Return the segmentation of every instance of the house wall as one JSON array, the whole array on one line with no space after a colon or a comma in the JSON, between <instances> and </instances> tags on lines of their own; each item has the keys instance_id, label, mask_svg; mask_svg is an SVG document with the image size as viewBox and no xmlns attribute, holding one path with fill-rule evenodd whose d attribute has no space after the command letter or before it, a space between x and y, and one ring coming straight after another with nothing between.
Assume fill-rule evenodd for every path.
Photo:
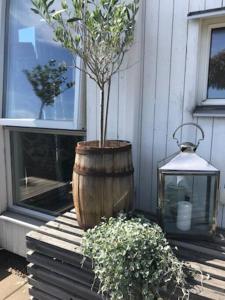
<instances>
[{"instance_id":1,"label":"house wall","mask_svg":"<svg viewBox=\"0 0 225 300\"><path fill-rule=\"evenodd\" d=\"M192 121L198 123L203 129L205 133L205 139L199 146L198 153L204 158L211 161L221 172L220 200L217 220L220 227L225 227L225 207L221 202L225 203L225 155L223 150L225 146L225 118L193 118L192 112L198 101L196 94L197 90L197 84L200 29L200 22L196 20L187 20L187 12L225 6L225 0L143 0L141 9L138 16L138 23L135 43L125 60L121 71L114 78L110 105L109 138L116 138L130 140L133 144L133 153L135 169L136 197L136 207L151 212L155 212L157 203L157 163L178 150L176 143L172 138L173 131L182 123ZM87 125L88 138L93 139L98 138L99 112L98 108L99 93L94 83L90 81L88 82ZM180 138L184 140L196 141L198 133L190 128L182 131Z\"/></svg>"},{"instance_id":2,"label":"house wall","mask_svg":"<svg viewBox=\"0 0 225 300\"><path fill-rule=\"evenodd\" d=\"M176 143L172 139L172 134L178 125L184 122L191 121L197 122L203 129L205 133L205 141L201 143L198 151L206 160L211 160L214 165L221 170L221 182L220 199L225 202L225 158L223 149L225 148L225 118L192 118L192 110L198 102L196 94L197 87L198 61L198 42L200 35L198 21L187 21L187 12L225 6L225 0L141 0L142 6L139 12L137 26L135 43L127 55L119 73L113 77L108 133L109 138L130 140L133 145L133 154L135 169L136 199L136 207L151 212L155 212L157 199L157 179L156 175L158 162L178 150ZM24 256L26 252L25 241L25 234L32 229L36 228L43 223L27 218L23 219L17 214L4 213L0 218L0 246ZM99 92L96 86L92 81L88 79L87 90L87 139L96 139L99 135ZM3 131L0 126L0 166L1 170L0 185L0 213L6 210L7 202L5 163L5 157L3 139ZM0 89L0 98L2 91L3 75L2 62L3 58L4 22L0 22ZM225 207L220 202L218 213L218 225L225 228ZM181 137L185 139L197 140L197 133L190 130L183 130ZM0 17L3 13L5 1L0 0Z\"/></svg>"}]
</instances>

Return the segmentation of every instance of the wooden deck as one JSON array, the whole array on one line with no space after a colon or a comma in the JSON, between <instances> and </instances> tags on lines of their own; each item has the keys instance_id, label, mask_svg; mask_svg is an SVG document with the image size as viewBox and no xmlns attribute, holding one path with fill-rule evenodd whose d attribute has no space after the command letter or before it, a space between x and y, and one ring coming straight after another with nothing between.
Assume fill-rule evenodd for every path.
<instances>
[{"instance_id":1,"label":"wooden deck","mask_svg":"<svg viewBox=\"0 0 225 300\"><path fill-rule=\"evenodd\" d=\"M92 270L90 261L86 261L82 269L81 262L82 258L80 245L82 241L82 236L84 232L79 226L76 220L76 215L74 210L58 217L53 221L48 222L45 226L41 226L39 230L30 232L27 236L27 245L28 249L27 258L29 262L28 268L30 289L30 294L34 299L45 300L73 300L84 299L89 300L102 299L102 297L96 293L96 286L91 290L94 277ZM225 300L225 233L220 231L213 242L183 242L171 240L171 246L178 246L177 255L188 263L193 267L201 271L204 277L203 284L201 284L202 276L198 275L195 280L190 299L196 299L201 300L206 299ZM176 297L169 296L164 299L176 299Z\"/></svg>"}]
</instances>

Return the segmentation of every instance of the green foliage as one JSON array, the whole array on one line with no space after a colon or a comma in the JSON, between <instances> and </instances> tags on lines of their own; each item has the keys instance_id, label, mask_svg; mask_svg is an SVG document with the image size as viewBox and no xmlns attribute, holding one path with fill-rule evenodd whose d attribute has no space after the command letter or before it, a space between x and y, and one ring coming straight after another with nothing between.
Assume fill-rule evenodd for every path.
<instances>
[{"instance_id":1,"label":"green foliage","mask_svg":"<svg viewBox=\"0 0 225 300\"><path fill-rule=\"evenodd\" d=\"M42 103L39 115L39 118L41 118L44 105L48 106L54 104L55 98L61 94L66 90L74 86L74 82L66 82L67 78L64 76L67 71L67 67L65 63L59 63L57 66L55 60L50 60L48 63L42 66L38 65L31 70L24 70L25 75L32 86L35 93L38 96Z\"/></svg>"},{"instance_id":2,"label":"green foliage","mask_svg":"<svg viewBox=\"0 0 225 300\"><path fill-rule=\"evenodd\" d=\"M135 17L138 10L138 6L139 0L134 0L127 4L123 1L119 0L102 0L98 1L92 0L65 0L61 1L61 9L57 11L52 7L56 0L32 0L34 8L32 8L33 12L39 14L53 27L55 39L61 43L63 47L67 48L73 53L81 58L86 64L91 72L92 78L97 82L101 89L110 78L118 69L123 59L124 54L129 48L133 41L134 30L135 26Z\"/></svg>"},{"instance_id":3,"label":"green foliage","mask_svg":"<svg viewBox=\"0 0 225 300\"><path fill-rule=\"evenodd\" d=\"M136 217L129 219L124 216L116 218L111 218L106 222L102 223L94 228L87 231L83 240L83 252L84 256L89 257L93 262L95 275L100 280L100 292L109 294L112 300L127 299L142 299L146 300L162 298L162 290L166 288L172 287L174 291L179 288L182 292L183 298L188 298L188 291L184 269L184 264L177 259L167 241L161 229L157 224L151 223L142 217Z\"/></svg>"},{"instance_id":4,"label":"green foliage","mask_svg":"<svg viewBox=\"0 0 225 300\"><path fill-rule=\"evenodd\" d=\"M100 122L101 132L100 137L101 141L99 145L103 146L106 135L107 129L109 94L110 92L111 78L119 69L123 61L125 53L128 51L134 39L135 19L139 6L139 0L132 0L128 1L122 0L62 0L59 10L55 10L54 5L57 1L53 0L31 0L33 6L32 11L44 18L49 25L53 28L54 35L54 39L59 42L76 56L78 56L84 61L84 68L81 69L92 79L96 82L101 90L101 115ZM107 83L108 85L108 94L105 100L104 88ZM105 101L108 101L105 108Z\"/></svg>"}]
</instances>

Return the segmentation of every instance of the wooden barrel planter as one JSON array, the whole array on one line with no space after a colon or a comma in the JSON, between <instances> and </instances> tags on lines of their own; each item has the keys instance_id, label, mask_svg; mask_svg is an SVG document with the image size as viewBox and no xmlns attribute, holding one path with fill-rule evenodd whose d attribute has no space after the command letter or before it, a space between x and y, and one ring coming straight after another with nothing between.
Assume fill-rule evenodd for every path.
<instances>
[{"instance_id":1,"label":"wooden barrel planter","mask_svg":"<svg viewBox=\"0 0 225 300\"><path fill-rule=\"evenodd\" d=\"M75 162L73 174L73 197L79 225L84 229L92 228L101 221L102 217L108 218L115 215L121 211L128 211L132 206L134 190L133 183L133 174L134 170L132 161L131 144L125 141L116 141L110 140L105 142L104 148L98 148L98 141L80 142L77 145Z\"/></svg>"}]
</instances>

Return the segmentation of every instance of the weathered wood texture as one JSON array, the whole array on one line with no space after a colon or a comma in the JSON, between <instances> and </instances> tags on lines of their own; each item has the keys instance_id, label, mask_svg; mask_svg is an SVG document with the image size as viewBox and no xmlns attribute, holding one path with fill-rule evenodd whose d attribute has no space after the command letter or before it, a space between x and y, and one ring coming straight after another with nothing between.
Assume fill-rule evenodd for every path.
<instances>
[{"instance_id":1,"label":"weathered wood texture","mask_svg":"<svg viewBox=\"0 0 225 300\"><path fill-rule=\"evenodd\" d=\"M61 217L55 219L40 227L37 231L33 231L27 234L27 244L28 250L27 255L27 259L29 263L28 267L30 290L30 294L34 299L41 300L63 300L92 300L103 299L101 295L97 294L97 281L93 287L94 278L91 263L88 259L81 268L82 259L81 248L82 237L84 232L78 225L76 218L76 214L73 209L70 213L66 213ZM225 300L225 232L219 232L213 242L183 242L172 240L170 241L172 246L177 246L178 250L174 250L180 258L187 262L194 268L201 271L203 275L203 285L201 284L202 276L197 275L194 281L190 299L205 300L209 299L218 300ZM175 296L169 299L177 299ZM166 295L164 299L168 299Z\"/></svg>"},{"instance_id":2,"label":"weathered wood texture","mask_svg":"<svg viewBox=\"0 0 225 300\"><path fill-rule=\"evenodd\" d=\"M134 196L133 177L133 167L131 150L131 146L129 143L122 141L107 141L104 148L98 148L98 142L91 141L93 142L79 142L76 149L76 156L73 174L73 194L74 202L77 214L77 218L80 226L85 229L93 227L100 222L102 217L104 216L108 218L123 210L127 211L131 209Z\"/></svg>"},{"instance_id":3,"label":"weathered wood texture","mask_svg":"<svg viewBox=\"0 0 225 300\"><path fill-rule=\"evenodd\" d=\"M225 1L219 0L143 0L138 16L135 43L127 56L119 74L114 77L109 111L111 115L109 122L109 138L116 138L130 140L133 144L134 164L135 168L136 208L155 213L157 201L157 166L159 161L177 151L177 146L172 137L173 132L182 122L193 121L198 123L203 128L206 137L204 142L200 145L198 152L204 158L211 161L221 172L221 182L220 201L218 215L218 225L225 228L225 188L225 174L224 153L225 141L224 137L225 119L213 117L193 117L192 112L196 105L201 103L196 94L198 87L197 83L199 55L201 55L201 50L198 42L201 36L199 20L188 20L186 15L190 12L225 6ZM98 101L98 91L95 85L90 80L88 84L87 137L94 140L98 135L99 116ZM196 141L197 133L188 129L182 131L181 138Z\"/></svg>"}]
</instances>

